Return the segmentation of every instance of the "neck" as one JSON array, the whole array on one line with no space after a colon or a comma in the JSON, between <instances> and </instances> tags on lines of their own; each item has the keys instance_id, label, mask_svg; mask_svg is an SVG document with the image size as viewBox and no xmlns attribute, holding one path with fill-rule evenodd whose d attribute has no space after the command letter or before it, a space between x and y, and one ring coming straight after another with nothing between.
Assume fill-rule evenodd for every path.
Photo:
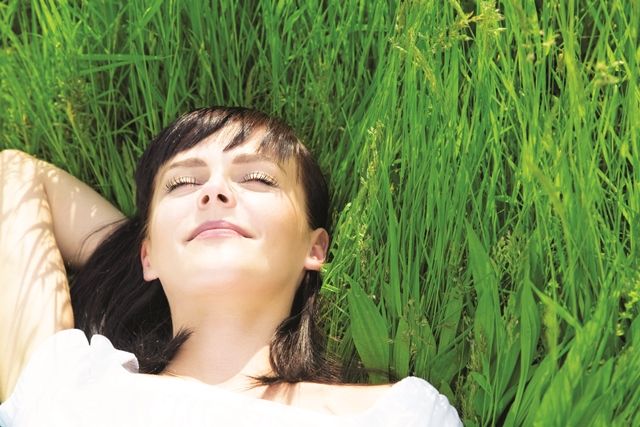
<instances>
[{"instance_id":1,"label":"neck","mask_svg":"<svg viewBox=\"0 0 640 427\"><path fill-rule=\"evenodd\" d=\"M255 384L253 377L272 374L269 358L269 346L275 330L288 314L288 307L283 307L279 310L273 310L273 305L267 310L241 308L231 304L215 304L216 308L207 303L207 308L200 313L193 307L187 310L172 310L172 317L175 327L174 333L183 327L191 330L192 334L169 364L165 372L171 375L190 377L206 383L236 390L247 389Z\"/></svg>"}]
</instances>

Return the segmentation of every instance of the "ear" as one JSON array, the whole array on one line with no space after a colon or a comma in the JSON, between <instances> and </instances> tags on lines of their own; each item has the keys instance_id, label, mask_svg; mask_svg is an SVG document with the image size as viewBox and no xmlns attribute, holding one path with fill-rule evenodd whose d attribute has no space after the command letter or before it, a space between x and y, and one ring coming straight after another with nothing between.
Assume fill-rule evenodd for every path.
<instances>
[{"instance_id":1,"label":"ear","mask_svg":"<svg viewBox=\"0 0 640 427\"><path fill-rule=\"evenodd\" d=\"M151 263L149 251L149 246L150 244L147 238L142 243L141 248L140 255L143 272L143 277L145 281L152 281L158 278L158 276L155 272L151 266Z\"/></svg>"},{"instance_id":2,"label":"ear","mask_svg":"<svg viewBox=\"0 0 640 427\"><path fill-rule=\"evenodd\" d=\"M319 228L312 231L311 238L311 244L309 252L305 259L304 267L306 270L319 271L324 263L327 255L329 242L329 236L327 232L324 228Z\"/></svg>"}]
</instances>

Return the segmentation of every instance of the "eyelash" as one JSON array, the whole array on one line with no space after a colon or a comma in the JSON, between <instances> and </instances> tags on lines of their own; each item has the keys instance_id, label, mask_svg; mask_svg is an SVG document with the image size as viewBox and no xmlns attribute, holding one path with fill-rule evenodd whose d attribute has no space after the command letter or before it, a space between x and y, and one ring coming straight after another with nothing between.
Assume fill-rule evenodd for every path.
<instances>
[{"instance_id":1,"label":"eyelash","mask_svg":"<svg viewBox=\"0 0 640 427\"><path fill-rule=\"evenodd\" d=\"M276 187L278 184L276 180L271 176L263 172L251 172L243 177L241 181L242 182L254 181L258 181L263 183L269 186Z\"/></svg>"},{"instance_id":2,"label":"eyelash","mask_svg":"<svg viewBox=\"0 0 640 427\"><path fill-rule=\"evenodd\" d=\"M170 180L165 186L167 192L171 192L177 188L186 185L197 185L197 181L196 178L187 176L180 176Z\"/></svg>"},{"instance_id":3,"label":"eyelash","mask_svg":"<svg viewBox=\"0 0 640 427\"><path fill-rule=\"evenodd\" d=\"M258 181L272 187L277 187L278 183L273 177L263 172L252 172L242 177L241 182L243 183L251 181ZM185 176L180 176L170 180L170 181L166 183L165 188L168 193L174 190L179 187L187 185L191 186L199 184L195 177Z\"/></svg>"}]
</instances>

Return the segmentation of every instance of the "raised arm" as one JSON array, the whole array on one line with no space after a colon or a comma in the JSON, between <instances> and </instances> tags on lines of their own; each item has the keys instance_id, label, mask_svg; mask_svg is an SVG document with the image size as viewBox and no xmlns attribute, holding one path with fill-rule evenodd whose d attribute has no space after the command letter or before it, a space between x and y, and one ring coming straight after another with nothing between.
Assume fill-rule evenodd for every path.
<instances>
[{"instance_id":1,"label":"raised arm","mask_svg":"<svg viewBox=\"0 0 640 427\"><path fill-rule=\"evenodd\" d=\"M75 269L82 266L100 243L114 228L120 220L124 219L124 215L106 200L87 185L64 171L48 163L29 156L29 161L34 161L37 167L38 179L43 185L51 210L55 240L65 262ZM20 156L28 156L21 152Z\"/></svg>"},{"instance_id":2,"label":"raised arm","mask_svg":"<svg viewBox=\"0 0 640 427\"><path fill-rule=\"evenodd\" d=\"M118 221L124 218L122 214L88 186L56 167L16 150L0 151L0 401L5 400L12 389L23 366L33 350L43 339L60 330L73 327L73 317L64 262L73 267L81 266Z\"/></svg>"}]
</instances>

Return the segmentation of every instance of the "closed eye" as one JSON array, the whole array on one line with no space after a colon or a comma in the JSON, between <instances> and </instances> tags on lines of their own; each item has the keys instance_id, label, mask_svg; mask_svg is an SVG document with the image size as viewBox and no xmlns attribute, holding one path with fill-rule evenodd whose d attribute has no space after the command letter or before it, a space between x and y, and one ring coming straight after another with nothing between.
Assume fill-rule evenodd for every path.
<instances>
[{"instance_id":1,"label":"closed eye","mask_svg":"<svg viewBox=\"0 0 640 427\"><path fill-rule=\"evenodd\" d=\"M166 183L165 188L167 193L168 193L182 186L190 186L197 185L198 183L195 177L187 176L179 176L172 179Z\"/></svg>"},{"instance_id":2,"label":"closed eye","mask_svg":"<svg viewBox=\"0 0 640 427\"><path fill-rule=\"evenodd\" d=\"M243 183L247 182L256 181L264 184L269 186L276 187L278 186L276 179L270 175L264 172L255 171L247 174L242 177L241 182Z\"/></svg>"}]
</instances>

